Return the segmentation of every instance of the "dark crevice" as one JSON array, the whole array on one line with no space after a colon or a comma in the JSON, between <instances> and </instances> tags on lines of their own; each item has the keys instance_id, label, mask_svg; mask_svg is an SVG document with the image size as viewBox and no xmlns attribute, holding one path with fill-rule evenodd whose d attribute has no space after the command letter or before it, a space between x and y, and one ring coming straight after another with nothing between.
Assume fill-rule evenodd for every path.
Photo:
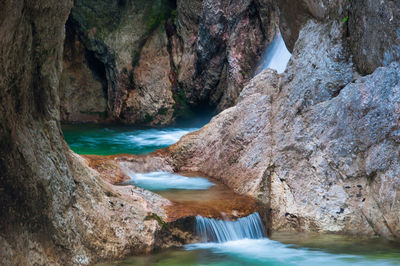
<instances>
[{"instance_id":1,"label":"dark crevice","mask_svg":"<svg viewBox=\"0 0 400 266\"><path fill-rule=\"evenodd\" d=\"M96 57L94 52L87 49L85 49L85 60L88 66L96 80L98 80L102 85L104 95L106 100L108 100L108 89L106 72L106 68L104 64Z\"/></svg>"}]
</instances>

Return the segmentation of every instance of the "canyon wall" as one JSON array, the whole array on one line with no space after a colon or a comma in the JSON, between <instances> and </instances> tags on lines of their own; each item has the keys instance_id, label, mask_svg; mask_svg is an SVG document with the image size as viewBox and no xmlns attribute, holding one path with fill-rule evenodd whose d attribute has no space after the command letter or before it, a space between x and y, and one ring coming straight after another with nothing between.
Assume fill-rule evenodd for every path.
<instances>
[{"instance_id":1,"label":"canyon wall","mask_svg":"<svg viewBox=\"0 0 400 266\"><path fill-rule=\"evenodd\" d=\"M163 125L173 123L176 119L190 117L193 108L204 106L204 108L222 110L235 104L241 89L248 82L265 47L271 42L277 31L277 12L272 0L243 0L234 2L197 0L185 1L160 0L154 1L129 0L125 1L75 1L71 15L67 23L67 33L64 56L64 69L60 88L61 96L61 118L63 122L99 122L116 121L131 124Z\"/></svg>"},{"instance_id":2,"label":"canyon wall","mask_svg":"<svg viewBox=\"0 0 400 266\"><path fill-rule=\"evenodd\" d=\"M171 203L150 192L131 187L116 187L104 181L97 172L89 168L86 161L71 152L64 140L59 121L59 95L58 88L61 76L66 21L73 1L18 1L1 1L0 6L0 108L2 114L0 120L0 265L81 265L92 264L99 260L118 258L134 253L150 251L163 243L158 238L158 234L162 228L159 222L148 216L153 213L165 218L163 207Z\"/></svg>"},{"instance_id":3,"label":"canyon wall","mask_svg":"<svg viewBox=\"0 0 400 266\"><path fill-rule=\"evenodd\" d=\"M400 160L399 138L400 66L396 48L399 44L398 31L398 8L390 1L371 2L353 1L297 1L296 16L287 11L293 1L280 1L281 32L293 54L286 71L281 75L271 70L266 70L254 78L242 91L237 105L222 112L207 125L198 131L183 137L179 143L169 148L171 164L177 169L198 171L220 179L238 192L246 193L258 198L270 208L271 230L332 232L383 236L392 239L400 240L400 221L398 215L400 208ZM377 28L373 22L377 15L387 21L377 23L383 27ZM378 13L371 17L372 7Z\"/></svg>"}]
</instances>

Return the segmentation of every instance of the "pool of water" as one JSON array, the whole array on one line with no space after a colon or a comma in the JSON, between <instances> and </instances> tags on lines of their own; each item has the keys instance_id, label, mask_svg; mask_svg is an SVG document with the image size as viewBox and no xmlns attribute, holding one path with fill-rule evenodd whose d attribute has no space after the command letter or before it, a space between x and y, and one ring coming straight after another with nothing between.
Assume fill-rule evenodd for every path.
<instances>
[{"instance_id":1,"label":"pool of water","mask_svg":"<svg viewBox=\"0 0 400 266\"><path fill-rule=\"evenodd\" d=\"M79 154L108 155L123 154L143 154L151 152L158 149L167 147L175 143L184 135L199 129L201 126L186 127L150 128L137 128L128 126L100 125L77 124L75 125L63 125L63 130L65 139L73 151Z\"/></svg>"},{"instance_id":2,"label":"pool of water","mask_svg":"<svg viewBox=\"0 0 400 266\"><path fill-rule=\"evenodd\" d=\"M210 181L206 178L200 177L188 177L181 175L168 172L163 172L159 172L141 173L136 173L130 172L126 173L131 177L131 180L124 182L124 184L131 184L153 191L162 191L174 189L177 190L206 190L215 185L215 184Z\"/></svg>"},{"instance_id":3,"label":"pool of water","mask_svg":"<svg viewBox=\"0 0 400 266\"><path fill-rule=\"evenodd\" d=\"M265 238L261 239L245 239L221 243L203 243L188 245L180 249L170 249L146 256L138 256L101 265L133 265L137 266L152 265L183 265L187 266L194 265L227 265L231 266L238 265L333 265L400 265L400 245L380 239L363 239L346 236L334 235L321 235L290 233L274 233L270 239Z\"/></svg>"}]
</instances>

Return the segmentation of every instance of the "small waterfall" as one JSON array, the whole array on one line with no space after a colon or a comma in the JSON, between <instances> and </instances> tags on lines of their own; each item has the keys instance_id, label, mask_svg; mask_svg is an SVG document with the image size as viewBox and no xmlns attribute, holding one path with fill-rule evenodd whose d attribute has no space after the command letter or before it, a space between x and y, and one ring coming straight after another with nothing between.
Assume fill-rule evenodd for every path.
<instances>
[{"instance_id":1,"label":"small waterfall","mask_svg":"<svg viewBox=\"0 0 400 266\"><path fill-rule=\"evenodd\" d=\"M256 75L266 68L276 69L278 73L283 73L285 70L291 56L291 53L287 49L283 39L279 32L274 39L264 52L263 56L256 69L255 74Z\"/></svg>"},{"instance_id":2,"label":"small waterfall","mask_svg":"<svg viewBox=\"0 0 400 266\"><path fill-rule=\"evenodd\" d=\"M196 230L199 237L200 241L205 242L216 242L218 243L236 240L245 239L260 239L264 237L264 227L259 214L256 212L246 217L240 218L236 221L228 221L206 218L199 216L196 217Z\"/></svg>"}]
</instances>

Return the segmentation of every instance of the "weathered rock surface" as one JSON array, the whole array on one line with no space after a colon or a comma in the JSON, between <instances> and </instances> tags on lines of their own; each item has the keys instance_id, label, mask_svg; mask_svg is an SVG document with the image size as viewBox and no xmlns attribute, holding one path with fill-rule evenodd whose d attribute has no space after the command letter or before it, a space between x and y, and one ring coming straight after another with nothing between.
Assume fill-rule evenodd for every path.
<instances>
[{"instance_id":1,"label":"weathered rock surface","mask_svg":"<svg viewBox=\"0 0 400 266\"><path fill-rule=\"evenodd\" d=\"M59 100L58 87L61 73L63 44L65 35L65 22L72 6L72 1L19 1L6 1L0 3L0 112L0 203L0 265L83 265L93 263L99 260L117 258L133 253L149 251L166 243L158 240L163 229L159 221L150 217L165 217L164 207L171 203L150 192L131 187L116 187L104 181L97 172L89 168L86 161L71 152L63 139L59 121Z\"/></svg>"},{"instance_id":2,"label":"weathered rock surface","mask_svg":"<svg viewBox=\"0 0 400 266\"><path fill-rule=\"evenodd\" d=\"M97 68L105 69L102 77L106 82L106 92L103 98L100 94L91 95L96 98L91 101L107 101L108 116L113 120L127 123L148 124L165 124L173 121L174 103L172 96L172 84L169 76L172 68L168 51L168 41L165 30L165 24L174 6L173 1L162 0L154 1L75 1L67 27L76 32L86 51L92 59L87 65L93 70ZM65 91L76 91L81 89L69 86ZM66 102L73 101L73 98L65 98ZM91 90L96 91L96 86ZM90 91L90 84L87 85Z\"/></svg>"},{"instance_id":3,"label":"weathered rock surface","mask_svg":"<svg viewBox=\"0 0 400 266\"><path fill-rule=\"evenodd\" d=\"M279 8L279 26L286 45L289 51L292 51L302 28L310 18L323 22L331 21L335 20L340 21L346 17L348 10L349 2L345 1L313 0L302 0L298 1L282 0L278 0L277 4Z\"/></svg>"},{"instance_id":4,"label":"weathered rock surface","mask_svg":"<svg viewBox=\"0 0 400 266\"><path fill-rule=\"evenodd\" d=\"M290 51L292 51L300 31L307 21L311 18L324 22L336 20L337 22L343 21L354 62L357 67L358 72L365 74L370 74L378 67L383 66L387 66L394 61L399 61L400 57L400 7L398 2L387 0L377 1L371 0L365 1L361 0L349 1L307 0L296 1L284 0L279 0L277 4L280 11L280 29L287 46Z\"/></svg>"},{"instance_id":5,"label":"weathered rock surface","mask_svg":"<svg viewBox=\"0 0 400 266\"><path fill-rule=\"evenodd\" d=\"M271 226L273 230L289 230L352 233L357 234L375 234L400 240L400 222L398 216L400 209L399 191L400 187L399 137L400 67L398 63L376 69L372 75L357 78L350 60L351 54L346 41L343 24L335 20L323 22L310 19L303 25L293 51L293 56L286 72L281 76L270 70L266 70L254 78L242 92L237 105L224 111L200 130L186 136L177 144L169 148L171 164L180 170L198 171L220 179L238 192L249 194L262 200L270 209Z\"/></svg>"},{"instance_id":6,"label":"weathered rock surface","mask_svg":"<svg viewBox=\"0 0 400 266\"><path fill-rule=\"evenodd\" d=\"M172 123L176 118L189 116L191 107L202 105L217 107L221 110L234 104L241 90L251 77L264 48L271 42L277 31L277 14L275 4L269 0L248 0L235 2L192 0L194 1L144 1L132 0L120 2L102 0L104 1L76 1L67 26L77 34L86 54L86 60L82 60L82 52L70 55L67 48L65 59L67 67L63 75L68 82L63 82L62 115L63 121L71 122L79 119L79 113L84 121L89 112L93 117L103 113L103 103L96 108L78 105L85 97L90 98L89 103L100 103L107 102L108 117L125 123L159 125ZM92 79L100 72L106 84L105 93L101 93L100 84ZM94 73L89 76L88 68Z\"/></svg>"},{"instance_id":7,"label":"weathered rock surface","mask_svg":"<svg viewBox=\"0 0 400 266\"><path fill-rule=\"evenodd\" d=\"M105 69L101 62L96 62L97 59L86 50L80 41L77 35L71 27L66 27L66 39L64 43L63 70L60 80L59 91L61 105L60 110L61 120L71 122L106 122L108 117L107 98L107 82L105 78ZM89 69L89 64L93 68Z\"/></svg>"},{"instance_id":8,"label":"weathered rock surface","mask_svg":"<svg viewBox=\"0 0 400 266\"><path fill-rule=\"evenodd\" d=\"M199 24L195 67L197 79L196 90L197 101L208 101L212 104L218 104L220 110L235 104L240 92L244 85L250 78L266 44L271 42L276 33L277 25L277 21L274 4L270 1L255 1L247 0L231 3L224 1L206 1L203 2L203 10L201 19ZM260 10L259 6L264 8Z\"/></svg>"},{"instance_id":9,"label":"weathered rock surface","mask_svg":"<svg viewBox=\"0 0 400 266\"><path fill-rule=\"evenodd\" d=\"M373 72L378 66L387 66L394 61L400 61L400 6L398 1L375 1L371 0L365 1L358 0L356 1L351 1L351 10L349 16L348 27L352 51L354 56L354 60L360 72L368 74Z\"/></svg>"}]
</instances>

